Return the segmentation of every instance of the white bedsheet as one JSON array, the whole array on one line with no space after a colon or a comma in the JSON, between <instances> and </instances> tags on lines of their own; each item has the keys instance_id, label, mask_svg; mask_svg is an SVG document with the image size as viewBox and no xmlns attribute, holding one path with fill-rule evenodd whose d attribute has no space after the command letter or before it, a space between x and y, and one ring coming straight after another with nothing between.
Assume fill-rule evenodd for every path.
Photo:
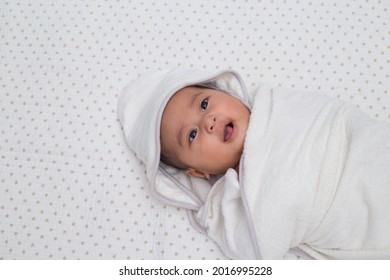
<instances>
[{"instance_id":1,"label":"white bedsheet","mask_svg":"<svg viewBox=\"0 0 390 280\"><path fill-rule=\"evenodd\" d=\"M389 61L389 1L383 1L233 1L169 1L64 1L0 0L0 259L221 259L225 257L214 242L194 230L188 221L186 211L163 205L148 194L143 168L125 144L115 112L119 92L129 80L149 70L177 66L218 69L232 68L241 73L250 90L261 81L279 86L323 92L350 102L375 118L390 122Z\"/></svg>"}]
</instances>

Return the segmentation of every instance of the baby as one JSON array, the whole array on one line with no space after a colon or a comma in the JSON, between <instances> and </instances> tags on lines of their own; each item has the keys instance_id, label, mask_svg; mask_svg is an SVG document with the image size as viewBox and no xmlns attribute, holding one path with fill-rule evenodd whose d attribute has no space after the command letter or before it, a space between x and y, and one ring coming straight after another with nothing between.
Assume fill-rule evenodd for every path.
<instances>
[{"instance_id":1,"label":"baby","mask_svg":"<svg viewBox=\"0 0 390 280\"><path fill-rule=\"evenodd\" d=\"M238 99L218 90L193 86L181 89L171 98L164 110L161 123L161 160L170 165L180 169L184 169L186 174L190 176L209 179L211 175L224 175L229 168L233 168L238 172L239 163L243 150L244 142L250 114L249 109Z\"/></svg>"},{"instance_id":2,"label":"baby","mask_svg":"<svg viewBox=\"0 0 390 280\"><path fill-rule=\"evenodd\" d=\"M188 209L190 220L194 227L214 239L227 256L234 259L287 259L296 258L333 259L390 259L390 124L370 119L352 106L316 93L311 93L261 86L250 98L240 75L233 71L212 72L182 69L168 69L147 74L133 81L124 90L118 102L118 113L127 143L145 165L147 178L153 194L164 203Z\"/></svg>"}]
</instances>

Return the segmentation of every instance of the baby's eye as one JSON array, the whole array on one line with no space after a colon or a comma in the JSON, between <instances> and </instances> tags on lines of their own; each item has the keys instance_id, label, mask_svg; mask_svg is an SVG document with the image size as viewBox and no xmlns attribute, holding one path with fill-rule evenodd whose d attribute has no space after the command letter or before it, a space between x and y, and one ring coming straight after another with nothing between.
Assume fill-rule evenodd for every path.
<instances>
[{"instance_id":1,"label":"baby's eye","mask_svg":"<svg viewBox=\"0 0 390 280\"><path fill-rule=\"evenodd\" d=\"M189 142L192 143L192 142L195 138L197 134L197 130L192 130L189 134L188 139L189 137Z\"/></svg>"},{"instance_id":2,"label":"baby's eye","mask_svg":"<svg viewBox=\"0 0 390 280\"><path fill-rule=\"evenodd\" d=\"M208 104L208 99L207 98L205 99L201 102L201 109L203 113L207 108Z\"/></svg>"}]
</instances>

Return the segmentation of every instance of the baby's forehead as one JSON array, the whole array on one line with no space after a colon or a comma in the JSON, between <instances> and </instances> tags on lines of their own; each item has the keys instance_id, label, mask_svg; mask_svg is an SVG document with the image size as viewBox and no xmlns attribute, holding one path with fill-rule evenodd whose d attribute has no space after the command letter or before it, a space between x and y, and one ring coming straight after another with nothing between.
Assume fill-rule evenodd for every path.
<instances>
[{"instance_id":1,"label":"baby's forehead","mask_svg":"<svg viewBox=\"0 0 390 280\"><path fill-rule=\"evenodd\" d=\"M162 120L163 120L165 116L169 115L170 116L173 114L177 114L180 112L189 105L190 99L194 96L196 92L193 87L184 87L174 93L169 99L165 105L162 116ZM173 118L173 120L177 120L177 118Z\"/></svg>"},{"instance_id":2,"label":"baby's forehead","mask_svg":"<svg viewBox=\"0 0 390 280\"><path fill-rule=\"evenodd\" d=\"M197 97L204 92L201 87L191 86L187 86L189 87L184 87L177 91L172 96L167 103L164 109L161 120L161 129L160 127L161 138L168 139L172 138L172 134L180 134L180 128L184 126L188 120L187 118L187 114L194 103Z\"/></svg>"},{"instance_id":3,"label":"baby's forehead","mask_svg":"<svg viewBox=\"0 0 390 280\"><path fill-rule=\"evenodd\" d=\"M165 109L168 105L175 104L183 102L185 102L190 99L191 99L196 95L200 94L202 92L202 88L195 86L186 86L188 87L184 87L174 93L168 101L165 107Z\"/></svg>"}]
</instances>

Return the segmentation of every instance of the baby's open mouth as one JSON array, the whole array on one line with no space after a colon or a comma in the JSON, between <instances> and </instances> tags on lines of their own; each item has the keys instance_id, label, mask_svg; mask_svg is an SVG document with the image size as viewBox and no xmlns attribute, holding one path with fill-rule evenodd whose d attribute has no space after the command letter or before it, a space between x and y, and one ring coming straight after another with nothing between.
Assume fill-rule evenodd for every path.
<instances>
[{"instance_id":1,"label":"baby's open mouth","mask_svg":"<svg viewBox=\"0 0 390 280\"><path fill-rule=\"evenodd\" d=\"M229 140L231 138L233 131L233 125L231 122L229 123L225 126L224 133L224 140L225 142Z\"/></svg>"}]
</instances>

